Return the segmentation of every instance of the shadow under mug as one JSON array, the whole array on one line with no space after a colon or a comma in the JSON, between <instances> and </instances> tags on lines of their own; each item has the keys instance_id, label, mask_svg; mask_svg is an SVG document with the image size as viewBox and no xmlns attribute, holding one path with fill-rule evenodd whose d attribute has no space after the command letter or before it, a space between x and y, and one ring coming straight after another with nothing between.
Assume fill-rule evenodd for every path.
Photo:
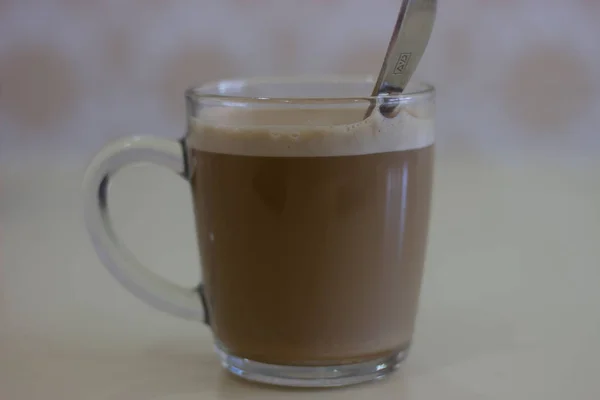
<instances>
[{"instance_id":1,"label":"shadow under mug","mask_svg":"<svg viewBox=\"0 0 600 400\"><path fill-rule=\"evenodd\" d=\"M223 366L233 374L252 380L279 385L320 387L352 384L385 377L404 360L412 338L426 248L432 182L434 87L420 83L399 96L367 97L374 81L364 78L337 76L318 78L270 78L219 82L187 90L188 133L179 141L147 137L130 137L110 144L96 155L84 177L85 219L95 250L111 274L129 291L152 307L185 318L209 323ZM111 177L123 168L134 163L152 163L168 168L191 183L203 283L193 288L182 288L144 267L119 239L110 222L107 201ZM365 119L367 108L396 102L401 112L389 119L376 110Z\"/></svg>"}]
</instances>

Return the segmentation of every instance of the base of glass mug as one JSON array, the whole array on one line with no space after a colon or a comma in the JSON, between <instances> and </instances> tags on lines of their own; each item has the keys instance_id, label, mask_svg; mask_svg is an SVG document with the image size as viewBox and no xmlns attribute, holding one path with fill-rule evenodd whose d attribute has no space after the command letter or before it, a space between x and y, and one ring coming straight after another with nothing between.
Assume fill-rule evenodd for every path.
<instances>
[{"instance_id":1,"label":"base of glass mug","mask_svg":"<svg viewBox=\"0 0 600 400\"><path fill-rule=\"evenodd\" d=\"M388 356L358 363L327 366L296 366L268 364L237 357L229 354L217 345L216 348L224 368L231 373L247 380L279 386L304 387L335 387L352 385L384 378L397 369L407 355L409 346Z\"/></svg>"}]
</instances>

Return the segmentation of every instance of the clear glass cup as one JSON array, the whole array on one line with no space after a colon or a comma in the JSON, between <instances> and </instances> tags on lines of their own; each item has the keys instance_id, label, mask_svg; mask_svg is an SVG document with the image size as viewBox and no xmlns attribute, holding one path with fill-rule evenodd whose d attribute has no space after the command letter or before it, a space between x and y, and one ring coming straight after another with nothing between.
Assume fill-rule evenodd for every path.
<instances>
[{"instance_id":1,"label":"clear glass cup","mask_svg":"<svg viewBox=\"0 0 600 400\"><path fill-rule=\"evenodd\" d=\"M280 385L321 387L347 385L384 377L394 370L407 355L412 337L426 249L433 169L434 87L417 83L400 96L368 97L374 81L363 77L336 76L313 78L269 78L216 82L187 90L188 133L179 141L146 137L126 138L108 145L93 160L84 178L86 224L98 255L114 277L129 291L155 308L185 318L209 323L223 367L232 373L251 380ZM168 167L191 183L203 282L193 288L180 287L144 267L123 245L109 223L107 197L110 178L124 166L145 161Z\"/></svg>"}]
</instances>

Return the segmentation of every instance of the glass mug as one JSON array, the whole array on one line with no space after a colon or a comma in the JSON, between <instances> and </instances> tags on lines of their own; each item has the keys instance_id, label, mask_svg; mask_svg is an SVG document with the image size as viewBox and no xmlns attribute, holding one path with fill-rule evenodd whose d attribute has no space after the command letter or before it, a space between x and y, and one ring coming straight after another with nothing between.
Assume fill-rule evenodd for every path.
<instances>
[{"instance_id":1,"label":"glass mug","mask_svg":"<svg viewBox=\"0 0 600 400\"><path fill-rule=\"evenodd\" d=\"M224 81L190 89L186 92L188 129L181 141L135 136L108 145L93 160L84 177L86 223L96 251L112 275L130 292L155 308L185 318L203 321L210 325L223 366L232 373L250 380L280 385L321 387L352 384L384 377L397 368L406 355L411 343L426 250L433 169L434 88L422 83L398 96L364 97L374 85L370 79L336 76L320 78L274 78ZM196 288L180 287L146 269L121 243L108 218L107 194L111 177L125 166L146 161L166 167L190 182L203 280ZM381 106L396 109L392 114L378 112Z\"/></svg>"}]
</instances>

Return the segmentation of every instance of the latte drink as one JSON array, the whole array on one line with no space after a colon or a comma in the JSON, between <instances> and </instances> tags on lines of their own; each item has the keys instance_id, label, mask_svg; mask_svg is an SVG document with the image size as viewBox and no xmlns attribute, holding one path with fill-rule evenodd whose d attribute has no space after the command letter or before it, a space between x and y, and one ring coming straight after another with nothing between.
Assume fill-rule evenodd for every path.
<instances>
[{"instance_id":1,"label":"latte drink","mask_svg":"<svg viewBox=\"0 0 600 400\"><path fill-rule=\"evenodd\" d=\"M412 335L418 300L426 248L433 170L433 117L405 110L391 120L376 112L363 121L364 109L342 108L258 109L215 107L204 109L200 118L192 119L186 139L204 284L214 333L220 347L230 355L276 365L312 366L356 363L390 355L408 348Z\"/></svg>"}]
</instances>

